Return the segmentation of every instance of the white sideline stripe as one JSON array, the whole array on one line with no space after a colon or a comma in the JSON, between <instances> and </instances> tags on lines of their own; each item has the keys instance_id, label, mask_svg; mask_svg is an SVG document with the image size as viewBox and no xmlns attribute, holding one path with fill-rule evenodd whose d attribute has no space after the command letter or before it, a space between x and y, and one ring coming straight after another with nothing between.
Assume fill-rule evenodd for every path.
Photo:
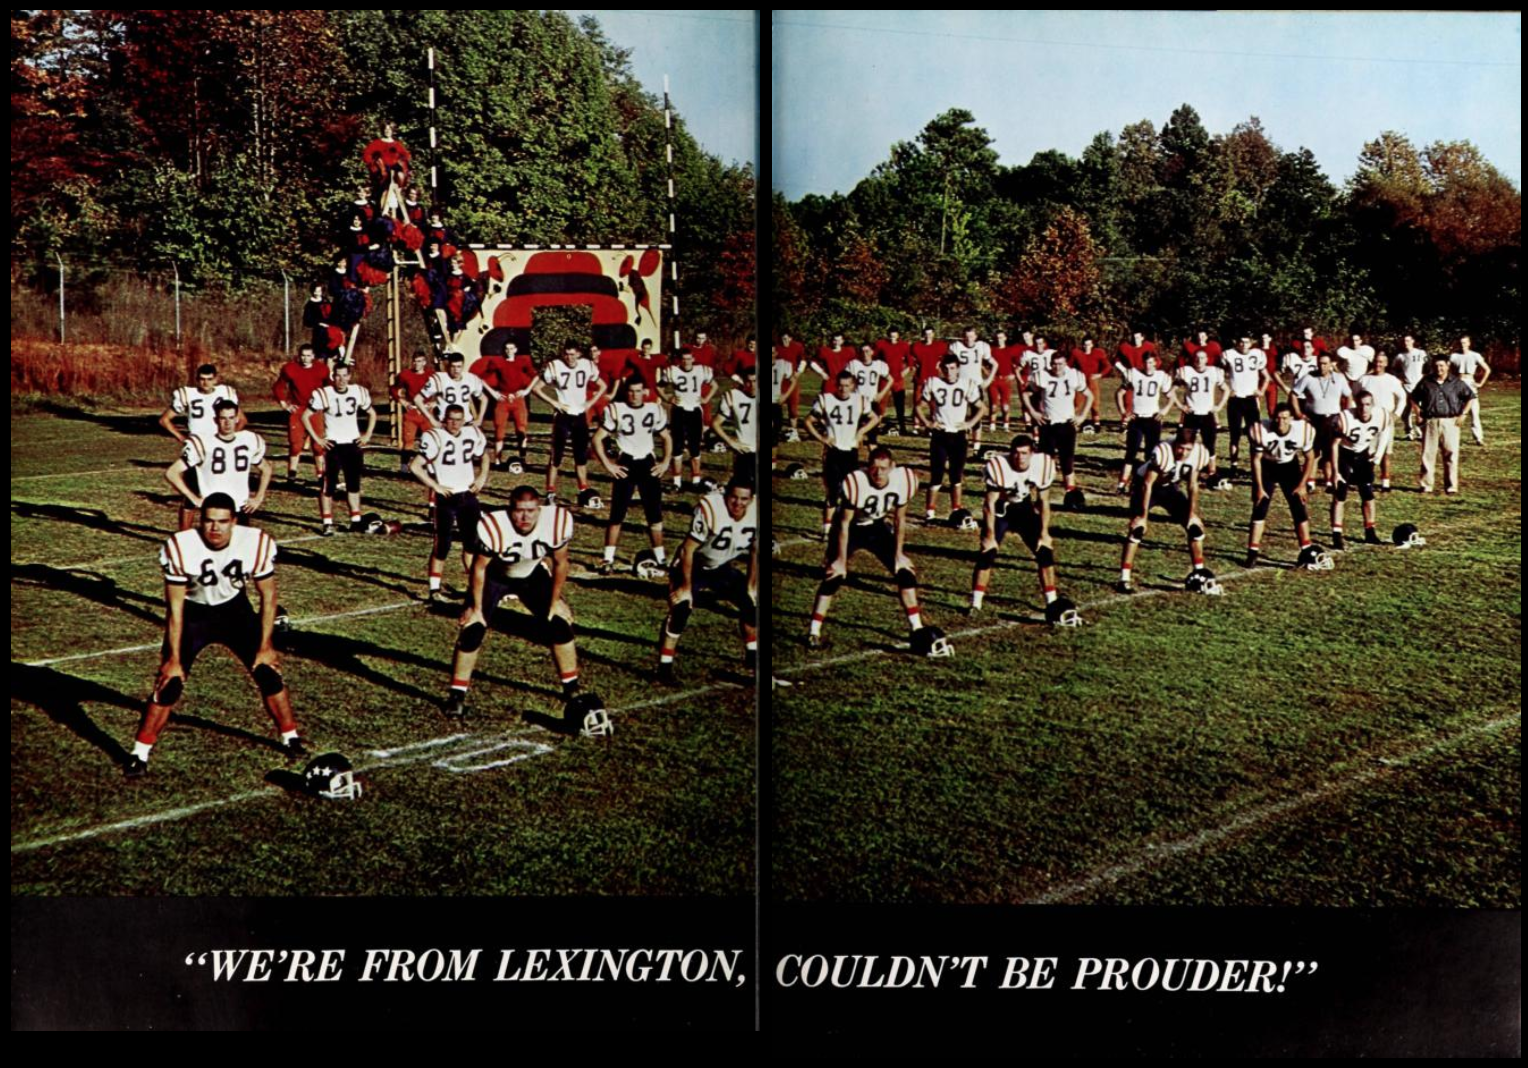
<instances>
[{"instance_id":1,"label":"white sideline stripe","mask_svg":"<svg viewBox=\"0 0 1528 1068\"><path fill-rule=\"evenodd\" d=\"M408 601L318 616L301 618L291 617L291 623L297 626L393 611L403 608L419 605L423 602ZM161 648L161 643L155 643L138 645L88 653L76 654L60 657L28 662L25 666L38 667L66 662L139 652Z\"/></svg>"},{"instance_id":2,"label":"white sideline stripe","mask_svg":"<svg viewBox=\"0 0 1528 1068\"><path fill-rule=\"evenodd\" d=\"M1177 857L1214 846L1244 830L1276 822L1286 816L1347 791L1366 785L1398 768L1426 758L1480 734L1496 731L1521 722L1519 714L1510 714L1472 726L1401 757L1379 757L1360 754L1360 759L1376 759L1384 766L1369 769L1289 798L1259 806L1220 825L1171 842L1143 844L1137 859L1108 867L1022 902L1026 904L1058 904L1158 866Z\"/></svg>"},{"instance_id":3,"label":"white sideline stripe","mask_svg":"<svg viewBox=\"0 0 1528 1068\"><path fill-rule=\"evenodd\" d=\"M28 852L54 845L159 823L172 821L213 809L257 798L274 795L281 792L274 787L255 791L249 791L214 800L155 813L39 840L13 844L11 848L12 854Z\"/></svg>"}]
</instances>

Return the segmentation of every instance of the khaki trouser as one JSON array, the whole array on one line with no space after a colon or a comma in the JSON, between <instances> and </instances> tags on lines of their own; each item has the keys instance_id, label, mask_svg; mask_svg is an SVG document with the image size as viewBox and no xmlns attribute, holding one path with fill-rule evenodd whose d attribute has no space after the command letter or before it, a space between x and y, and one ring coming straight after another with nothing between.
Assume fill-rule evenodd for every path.
<instances>
[{"instance_id":1,"label":"khaki trouser","mask_svg":"<svg viewBox=\"0 0 1528 1068\"><path fill-rule=\"evenodd\" d=\"M1460 439L1460 428L1457 418L1431 418L1423 421L1420 485L1423 492L1434 492L1434 470L1440 445L1444 454L1444 490L1450 492L1457 492Z\"/></svg>"},{"instance_id":2,"label":"khaki trouser","mask_svg":"<svg viewBox=\"0 0 1528 1068\"><path fill-rule=\"evenodd\" d=\"M1473 439L1478 444L1483 444L1483 430L1481 422L1480 407L1478 398L1471 412L1471 424Z\"/></svg>"}]
</instances>

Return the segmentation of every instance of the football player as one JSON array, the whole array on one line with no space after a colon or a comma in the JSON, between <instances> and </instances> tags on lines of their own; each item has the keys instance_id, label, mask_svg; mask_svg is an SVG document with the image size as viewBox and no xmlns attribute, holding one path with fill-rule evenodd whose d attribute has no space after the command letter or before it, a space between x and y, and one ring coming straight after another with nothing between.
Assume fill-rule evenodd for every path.
<instances>
[{"instance_id":1,"label":"football player","mask_svg":"<svg viewBox=\"0 0 1528 1068\"><path fill-rule=\"evenodd\" d=\"M232 386L220 383L217 368L209 363L198 366L196 386L180 387L174 391L169 405L161 415L159 423L182 447L190 436L209 438L217 433L213 405L219 400L229 400L237 404L239 399L236 391ZM195 509L183 504L180 510L179 530L188 530L196 524L197 514ZM186 420L186 433L182 434L174 424L175 416L183 416ZM244 430L248 422L241 410L235 429ZM186 477L189 487L195 489L194 472L188 471Z\"/></svg>"},{"instance_id":2,"label":"football player","mask_svg":"<svg viewBox=\"0 0 1528 1068\"><path fill-rule=\"evenodd\" d=\"M1109 372L1109 361L1103 350L1096 348L1092 337L1084 337L1081 348L1073 348L1071 352L1071 363L1086 377L1088 393L1088 403L1084 413L1083 433L1090 436L1097 434L1102 420L1100 380Z\"/></svg>"},{"instance_id":3,"label":"football player","mask_svg":"<svg viewBox=\"0 0 1528 1068\"><path fill-rule=\"evenodd\" d=\"M1351 343L1339 347L1337 351L1338 365L1354 390L1358 389L1358 380L1368 373L1372 366L1375 354L1374 348L1366 343L1361 334L1353 333L1350 339Z\"/></svg>"},{"instance_id":4,"label":"football player","mask_svg":"<svg viewBox=\"0 0 1528 1068\"><path fill-rule=\"evenodd\" d=\"M771 466L784 433L784 413L786 404L794 401L799 390L799 377L790 361L782 356L777 348L771 365L772 377L771 397L772 407ZM680 477L676 471L676 480Z\"/></svg>"},{"instance_id":5,"label":"football player","mask_svg":"<svg viewBox=\"0 0 1528 1068\"><path fill-rule=\"evenodd\" d=\"M858 356L845 367L856 379L856 390L868 403L877 416L877 427L884 419L885 401L891 390L892 384L888 365L876 357L874 345L866 342L859 347ZM869 439L873 445L876 439L873 431Z\"/></svg>"},{"instance_id":6,"label":"football player","mask_svg":"<svg viewBox=\"0 0 1528 1068\"><path fill-rule=\"evenodd\" d=\"M376 424L376 414L368 389L351 383L351 364L340 364L333 369L332 384L314 391L303 419L316 447L324 453L327 462L319 497L323 537L334 535L333 503L341 471L344 475L351 533L364 531L361 509L361 483L364 466L364 450L370 442ZM317 430L311 422L320 412L327 430ZM363 411L366 418L366 430L360 431L359 420Z\"/></svg>"},{"instance_id":7,"label":"football player","mask_svg":"<svg viewBox=\"0 0 1528 1068\"><path fill-rule=\"evenodd\" d=\"M949 344L942 340L936 340L934 327L925 327L922 332L922 340L912 344L910 352L916 371L916 379L915 388L920 390L923 382L938 375L941 362L949 350Z\"/></svg>"},{"instance_id":8,"label":"football player","mask_svg":"<svg viewBox=\"0 0 1528 1068\"><path fill-rule=\"evenodd\" d=\"M596 500L589 486L587 466L589 443L589 428L585 414L589 407L604 396L606 385L599 377L596 365L584 355L581 346L571 340L565 344L561 359L549 362L532 386L534 392L554 410L551 453L546 475L546 495L549 504L555 501L559 468L567 445L571 442L579 494L577 499L581 507Z\"/></svg>"},{"instance_id":9,"label":"football player","mask_svg":"<svg viewBox=\"0 0 1528 1068\"><path fill-rule=\"evenodd\" d=\"M555 503L543 505L535 488L523 485L510 494L510 509L493 511L480 517L473 538L478 547L472 564L469 601L461 617L449 692L442 709L447 718L460 718L466 714L466 698L474 668L488 631L488 621L504 598L518 599L535 621L537 635L549 646L565 699L572 701L579 690L579 672L571 612L561 595L569 572L569 547L574 530L571 511Z\"/></svg>"},{"instance_id":10,"label":"football player","mask_svg":"<svg viewBox=\"0 0 1528 1068\"><path fill-rule=\"evenodd\" d=\"M1462 336L1459 340L1459 350L1448 357L1456 374L1474 386L1476 393L1476 402L1471 410L1471 423L1473 439L1478 446L1485 446L1481 421L1479 397L1492 372L1483 355L1473 350L1470 336Z\"/></svg>"},{"instance_id":11,"label":"football player","mask_svg":"<svg viewBox=\"0 0 1528 1068\"><path fill-rule=\"evenodd\" d=\"M1054 457L1062 473L1067 506L1076 506L1077 488L1074 475L1077 436L1088 402L1087 381L1082 372L1069 365L1066 355L1058 350L1049 350L1048 366L1037 369L1031 376L1023 400L1032 420L1040 427L1039 440L1040 449Z\"/></svg>"},{"instance_id":12,"label":"football player","mask_svg":"<svg viewBox=\"0 0 1528 1068\"><path fill-rule=\"evenodd\" d=\"M1282 362L1282 373L1278 377L1279 384L1286 396L1291 393L1294 383L1302 377L1315 374L1318 368L1318 354L1312 341L1306 339L1298 343L1299 348L1286 353Z\"/></svg>"},{"instance_id":13,"label":"football player","mask_svg":"<svg viewBox=\"0 0 1528 1068\"><path fill-rule=\"evenodd\" d=\"M1121 356L1115 367L1124 381L1116 396L1118 411L1130 414L1126 427L1126 454L1116 491L1122 494L1128 491L1138 452L1147 460L1153 455L1160 441L1164 409L1181 408L1172 387L1172 379L1166 372L1158 369L1158 356L1154 349L1143 353L1141 367L1137 368Z\"/></svg>"},{"instance_id":14,"label":"football player","mask_svg":"<svg viewBox=\"0 0 1528 1068\"><path fill-rule=\"evenodd\" d=\"M1131 515L1123 549L1118 592L1128 594L1134 592L1132 575L1134 559L1147 531L1151 507L1160 507L1185 531L1191 562L1188 586L1191 591L1213 593L1220 589L1204 565L1205 527L1198 509L1201 474L1209 468L1212 459L1192 427L1179 428L1174 443L1162 442L1137 470L1131 505Z\"/></svg>"},{"instance_id":15,"label":"football player","mask_svg":"<svg viewBox=\"0 0 1528 1068\"><path fill-rule=\"evenodd\" d=\"M416 349L412 356L410 369L400 370L395 379L390 393L393 400L398 401L403 411L401 428L402 448L399 458L399 471L406 474L416 448L419 433L429 429L432 425L427 415L414 404L415 400L431 377L429 358L424 349Z\"/></svg>"},{"instance_id":16,"label":"football player","mask_svg":"<svg viewBox=\"0 0 1528 1068\"><path fill-rule=\"evenodd\" d=\"M987 414L987 405L980 392L981 386L961 377L961 367L957 355L951 351L941 362L941 376L923 384L915 411L916 423L930 429L930 476L925 505L925 521L932 523L936 520L939 488L948 466L952 505L952 516L963 508L963 481L968 451L968 434Z\"/></svg>"},{"instance_id":17,"label":"football player","mask_svg":"<svg viewBox=\"0 0 1528 1068\"><path fill-rule=\"evenodd\" d=\"M411 473L435 495L434 536L428 568L428 587L430 600L443 604L451 600L441 587L444 564L451 547L453 526L462 540L463 565L469 576L472 572L480 508L478 497L488 479L491 456L486 438L478 427L466 425L465 410L461 404L450 404L444 412L444 425L430 430L421 436L419 453L411 463Z\"/></svg>"},{"instance_id":18,"label":"football player","mask_svg":"<svg viewBox=\"0 0 1528 1068\"><path fill-rule=\"evenodd\" d=\"M172 535L160 551L160 564L165 580L166 622L161 664L124 773L128 779L146 775L150 754L182 694L186 680L200 651L212 643L227 647L251 673L279 733L282 751L291 760L309 755L295 721L272 639L277 616L276 545L267 533L237 522L238 504L226 493L212 490L200 502L198 527ZM260 594L261 610L257 617L245 588L252 581Z\"/></svg>"},{"instance_id":19,"label":"football player","mask_svg":"<svg viewBox=\"0 0 1528 1068\"><path fill-rule=\"evenodd\" d=\"M697 505L687 537L669 571L669 609L660 633L659 681L672 685L676 682L673 665L679 640L696 604L730 602L738 609L745 665L751 673L757 669L757 612L758 566L756 506L751 482L735 476L724 489L707 494ZM746 555L749 561L746 578L731 566L733 560Z\"/></svg>"},{"instance_id":20,"label":"football player","mask_svg":"<svg viewBox=\"0 0 1528 1068\"><path fill-rule=\"evenodd\" d=\"M688 453L692 484L698 490L701 484L703 429L702 414L705 405L710 402L719 389L712 369L696 363L692 351L681 351L678 361L664 368L660 377L660 393L670 404L670 421L677 434L673 459L674 487L677 493L683 486L681 453Z\"/></svg>"},{"instance_id":21,"label":"football player","mask_svg":"<svg viewBox=\"0 0 1528 1068\"><path fill-rule=\"evenodd\" d=\"M907 435L906 412L906 379L911 357L911 344L900 340L900 331L892 328L886 338L878 340L875 346L877 357L887 365L892 385L892 397L897 420L897 428L888 430L889 434Z\"/></svg>"},{"instance_id":22,"label":"football player","mask_svg":"<svg viewBox=\"0 0 1528 1068\"><path fill-rule=\"evenodd\" d=\"M289 484L295 483L302 451L307 445L308 430L302 418L313 392L329 382L330 371L327 364L317 362L312 344L304 344L299 347L297 359L287 362L279 374L273 390L275 398L288 415L289 454L287 478ZM322 479L324 464L322 453L314 452L315 476ZM322 429L320 420L314 423Z\"/></svg>"},{"instance_id":23,"label":"football player","mask_svg":"<svg viewBox=\"0 0 1528 1068\"><path fill-rule=\"evenodd\" d=\"M239 404L223 398L212 405L217 432L209 437L194 436L187 438L180 456L165 472L166 479L194 509L200 510L205 496L220 492L230 496L237 510L251 516L263 505L272 476L272 468L265 455L266 447L264 439L254 431L236 429L240 422ZM250 471L258 472L260 486L254 496L250 496Z\"/></svg>"},{"instance_id":24,"label":"football player","mask_svg":"<svg viewBox=\"0 0 1528 1068\"><path fill-rule=\"evenodd\" d=\"M1344 550L1343 510L1350 486L1356 486L1361 500L1366 542L1377 544L1381 542L1376 530L1375 473L1391 434L1392 416L1388 410L1378 408L1371 393L1361 390L1355 397L1355 408L1341 412L1338 433L1336 479L1333 489L1331 509L1332 546L1334 550Z\"/></svg>"},{"instance_id":25,"label":"football player","mask_svg":"<svg viewBox=\"0 0 1528 1068\"><path fill-rule=\"evenodd\" d=\"M877 417L855 390L855 380L852 373L845 371L836 376L834 392L820 392L806 420L808 434L824 445L822 476L825 492L823 523L823 538L829 538L833 514L840 503L839 494L847 478L859 465L859 449L866 435L875 425Z\"/></svg>"},{"instance_id":26,"label":"football player","mask_svg":"<svg viewBox=\"0 0 1528 1068\"><path fill-rule=\"evenodd\" d=\"M462 407L466 424L475 427L483 424L489 397L499 400L502 394L487 385L479 376L465 370L465 357L459 352L447 351L441 359L446 369L432 374L413 402L418 410L427 417L432 427L439 428L444 424L446 410L451 404Z\"/></svg>"},{"instance_id":27,"label":"football player","mask_svg":"<svg viewBox=\"0 0 1528 1068\"><path fill-rule=\"evenodd\" d=\"M1317 449L1315 428L1307 421L1296 418L1293 406L1286 402L1278 405L1272 418L1263 420L1255 429L1252 441L1254 488L1246 564L1248 568L1256 566L1274 489L1281 489L1288 504L1300 546L1299 566L1320 570L1325 562L1322 554L1312 545L1309 533L1308 487L1315 471Z\"/></svg>"},{"instance_id":28,"label":"football player","mask_svg":"<svg viewBox=\"0 0 1528 1068\"><path fill-rule=\"evenodd\" d=\"M518 353L515 342L505 342L505 354L481 356L472 366L469 373L481 379L496 398L493 413L494 437L494 465L507 467L505 440L508 425L512 416L515 425L519 472L523 472L528 460L528 419L527 398L537 374L534 363L528 355Z\"/></svg>"},{"instance_id":29,"label":"football player","mask_svg":"<svg viewBox=\"0 0 1528 1068\"><path fill-rule=\"evenodd\" d=\"M737 385L725 389L712 422L712 429L734 455L733 477L742 477L753 483L756 465L757 415L756 378L753 367L740 367L735 377Z\"/></svg>"},{"instance_id":30,"label":"football player","mask_svg":"<svg viewBox=\"0 0 1528 1068\"><path fill-rule=\"evenodd\" d=\"M606 407L593 442L596 454L613 481L609 520L607 525L600 574L613 573L619 536L634 491L640 494L649 530L652 558L661 567L666 563L663 540L662 479L671 458L673 444L663 406L656 400L649 401L645 384L640 376L634 374L624 382L623 397ZM606 448L613 436L616 451L613 458ZM661 441L661 454L654 456Z\"/></svg>"},{"instance_id":31,"label":"football player","mask_svg":"<svg viewBox=\"0 0 1528 1068\"><path fill-rule=\"evenodd\" d=\"M1297 379L1289 391L1296 416L1310 421L1316 433L1315 442L1325 483L1331 485L1334 478L1334 451L1340 412L1352 398L1352 390L1345 375L1337 373L1332 355L1322 352L1317 355L1317 370L1315 374L1306 374ZM1314 491L1314 484L1309 484L1306 489Z\"/></svg>"},{"instance_id":32,"label":"football player","mask_svg":"<svg viewBox=\"0 0 1528 1068\"><path fill-rule=\"evenodd\" d=\"M792 379L798 380L800 371L805 363L804 346L788 332L782 332L779 344L776 348L776 358L789 362L792 368ZM801 392L798 387L791 393L788 403L790 418L790 426L786 433L786 442L796 442L800 440L799 426L800 422L799 409Z\"/></svg>"},{"instance_id":33,"label":"football player","mask_svg":"<svg viewBox=\"0 0 1528 1068\"><path fill-rule=\"evenodd\" d=\"M1376 353L1371 372L1359 380L1358 390L1368 392L1373 396L1376 410L1389 413L1390 421L1374 450L1380 477L1379 490L1385 493L1390 492L1390 455L1396 431L1409 407L1405 388L1397 377L1389 372L1390 362L1383 351Z\"/></svg>"},{"instance_id":34,"label":"football player","mask_svg":"<svg viewBox=\"0 0 1528 1068\"><path fill-rule=\"evenodd\" d=\"M1245 435L1250 442L1252 428L1260 421L1259 396L1267 390L1270 377L1267 370L1268 356L1261 348L1251 348L1251 338L1243 335L1231 352L1222 356L1222 366L1228 378L1230 396L1227 403L1229 426L1229 458L1230 472L1234 476L1238 470L1241 438Z\"/></svg>"},{"instance_id":35,"label":"football player","mask_svg":"<svg viewBox=\"0 0 1528 1068\"><path fill-rule=\"evenodd\" d=\"M985 467L986 488L982 524L982 546L973 575L969 611L979 613L1001 545L1009 530L1016 531L1035 556L1047 615L1054 624L1080 622L1071 603L1059 597L1057 590L1055 559L1049 527L1050 517L1049 489L1055 478L1055 461L1050 455L1036 451L1032 437L1022 434L1013 439L1008 455L992 455Z\"/></svg>"},{"instance_id":36,"label":"football player","mask_svg":"<svg viewBox=\"0 0 1528 1068\"><path fill-rule=\"evenodd\" d=\"M1011 419L1012 401L1016 376L1015 359L1022 351L1020 346L1009 346L1006 331L998 330L995 336L997 344L990 349L995 368L988 395L989 430L995 432L998 428L998 414L1000 410L1003 417L1002 428L1005 432L1011 430Z\"/></svg>"},{"instance_id":37,"label":"football player","mask_svg":"<svg viewBox=\"0 0 1528 1068\"><path fill-rule=\"evenodd\" d=\"M1402 350L1394 359L1392 369L1394 374L1401 379L1403 386L1408 397L1417 388L1428 369L1429 358L1426 351L1417 347L1413 336L1408 335L1404 337ZM1408 440L1420 440L1422 431L1412 420L1409 404L1404 417Z\"/></svg>"},{"instance_id":38,"label":"football player","mask_svg":"<svg viewBox=\"0 0 1528 1068\"><path fill-rule=\"evenodd\" d=\"M888 449L878 448L871 453L868 468L854 471L846 478L839 496L841 503L836 514L834 534L829 543L823 580L818 589L809 626L808 643L811 648L822 648L821 628L836 594L846 580L849 561L860 549L870 552L893 574L917 649L927 654L946 655L947 644L926 646L915 636L924 626L919 609L916 572L904 549L906 508L916 492L917 478L912 469L896 466ZM936 634L937 641L943 643L943 634Z\"/></svg>"},{"instance_id":39,"label":"football player","mask_svg":"<svg viewBox=\"0 0 1528 1068\"><path fill-rule=\"evenodd\" d=\"M639 351L629 355L626 367L626 375L637 374L642 378L649 398L654 400L658 395L658 386L663 369L668 366L669 361L665 354L652 352L653 343L651 339L643 339L639 344Z\"/></svg>"},{"instance_id":40,"label":"football player","mask_svg":"<svg viewBox=\"0 0 1528 1068\"><path fill-rule=\"evenodd\" d=\"M1210 349L1201 343L1188 358L1193 363L1179 367L1177 374L1178 382L1183 391L1183 401L1179 406L1185 413L1181 424L1195 430L1209 457L1208 466L1205 472L1206 484L1214 489L1217 481L1216 442L1218 430L1218 415L1230 397L1223 368L1210 365Z\"/></svg>"}]
</instances>

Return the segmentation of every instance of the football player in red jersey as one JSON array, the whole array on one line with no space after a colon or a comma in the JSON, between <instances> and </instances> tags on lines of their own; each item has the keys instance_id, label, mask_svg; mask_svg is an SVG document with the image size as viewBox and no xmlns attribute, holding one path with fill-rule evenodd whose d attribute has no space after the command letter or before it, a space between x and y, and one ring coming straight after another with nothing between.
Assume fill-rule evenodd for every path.
<instances>
[{"instance_id":1,"label":"football player in red jersey","mask_svg":"<svg viewBox=\"0 0 1528 1068\"><path fill-rule=\"evenodd\" d=\"M910 343L901 340L900 331L893 329L886 338L877 341L875 345L877 356L887 365L892 384L892 398L897 418L896 434L905 436L907 432L906 415L907 374L911 348ZM889 434L894 432L888 429Z\"/></svg>"},{"instance_id":2,"label":"football player in red jersey","mask_svg":"<svg viewBox=\"0 0 1528 1068\"><path fill-rule=\"evenodd\" d=\"M536 369L529 357L519 353L514 342L505 342L505 355L490 355L479 358L469 369L469 373L477 376L496 396L493 412L494 434L493 445L495 466L507 466L505 455L505 437L509 421L512 415L516 429L516 443L521 471L527 461L527 442L528 418L526 399L536 375Z\"/></svg>"},{"instance_id":3,"label":"football player in red jersey","mask_svg":"<svg viewBox=\"0 0 1528 1068\"><path fill-rule=\"evenodd\" d=\"M725 376L736 378L744 367L756 369L756 339L751 336L747 339L744 349L735 350L723 363L721 369Z\"/></svg>"},{"instance_id":4,"label":"football player in red jersey","mask_svg":"<svg viewBox=\"0 0 1528 1068\"><path fill-rule=\"evenodd\" d=\"M391 398L399 402L403 411L402 434L402 449L399 459L399 473L408 473L418 434L431 428L430 420L413 403L430 378L429 359L424 349L416 349L413 354L410 368L399 371L390 390Z\"/></svg>"},{"instance_id":5,"label":"football player in red jersey","mask_svg":"<svg viewBox=\"0 0 1528 1068\"><path fill-rule=\"evenodd\" d=\"M1002 428L1005 432L1011 429L1011 415L1013 391L1016 380L1016 362L1021 346L1009 346L1007 332L1000 330L996 332L996 343L990 351L996 367L989 389L989 430L997 431L999 410L1002 415Z\"/></svg>"},{"instance_id":6,"label":"football player in red jersey","mask_svg":"<svg viewBox=\"0 0 1528 1068\"><path fill-rule=\"evenodd\" d=\"M797 387L792 392L787 403L790 420L786 440L790 442L800 441L800 422L799 409L801 398L799 383L800 371L805 362L804 346L787 332L782 332L779 344L776 348L777 357L782 358L790 363L793 371L792 379L797 382Z\"/></svg>"},{"instance_id":7,"label":"football player in red jersey","mask_svg":"<svg viewBox=\"0 0 1528 1068\"><path fill-rule=\"evenodd\" d=\"M652 353L652 340L643 338L639 346L639 352L630 356L623 377L635 374L641 376L650 398L657 396L658 384L662 370L668 365L668 359L663 353Z\"/></svg>"},{"instance_id":8,"label":"football player in red jersey","mask_svg":"<svg viewBox=\"0 0 1528 1068\"><path fill-rule=\"evenodd\" d=\"M276 545L267 533L237 522L238 510L231 496L215 491L201 500L199 526L168 538L160 554L167 611L161 664L124 773L128 779L146 775L150 755L184 689L184 684L200 651L210 644L224 644L251 673L280 735L282 753L293 759L309 755L295 721L273 640L278 605L275 573ZM256 616L245 591L251 581L261 596L261 612Z\"/></svg>"},{"instance_id":9,"label":"football player in red jersey","mask_svg":"<svg viewBox=\"0 0 1528 1068\"><path fill-rule=\"evenodd\" d=\"M915 396L920 395L923 383L932 378L938 377L940 373L940 365L943 358L949 351L948 343L942 340L936 340L934 328L925 326L922 340L911 345L911 356L916 368Z\"/></svg>"},{"instance_id":10,"label":"football player in red jersey","mask_svg":"<svg viewBox=\"0 0 1528 1068\"><path fill-rule=\"evenodd\" d=\"M329 367L316 361L314 349L310 343L299 346L298 358L285 364L278 376L273 390L275 398L288 415L288 433L289 443L288 482L295 482L302 452L308 441L308 430L301 419L314 391L329 382ZM321 452L316 452L314 458L316 476L321 479L324 473L324 459ZM322 415L313 420L314 429L323 432Z\"/></svg>"},{"instance_id":11,"label":"football player in red jersey","mask_svg":"<svg viewBox=\"0 0 1528 1068\"><path fill-rule=\"evenodd\" d=\"M1218 341L1210 337L1207 331L1199 330L1194 339L1184 339L1183 345L1184 355L1179 358L1178 369L1195 366L1195 356L1202 348L1208 352L1207 366L1217 366L1224 349Z\"/></svg>"},{"instance_id":12,"label":"football player in red jersey","mask_svg":"<svg viewBox=\"0 0 1528 1068\"><path fill-rule=\"evenodd\" d=\"M1083 373L1087 383L1088 405L1084 413L1083 433L1091 436L1097 433L1102 420L1100 380L1110 373L1111 368L1107 353L1096 347L1092 337L1085 337L1080 348L1074 348L1071 354L1073 366Z\"/></svg>"}]
</instances>

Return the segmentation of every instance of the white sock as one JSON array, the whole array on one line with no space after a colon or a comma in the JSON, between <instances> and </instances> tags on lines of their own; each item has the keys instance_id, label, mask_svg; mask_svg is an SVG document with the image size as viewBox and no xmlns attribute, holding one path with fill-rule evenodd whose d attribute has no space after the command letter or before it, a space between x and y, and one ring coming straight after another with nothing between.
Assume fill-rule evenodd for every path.
<instances>
[{"instance_id":1,"label":"white sock","mask_svg":"<svg viewBox=\"0 0 1528 1068\"><path fill-rule=\"evenodd\" d=\"M975 608L981 608L983 603L985 592L980 590L974 590L971 595L971 605Z\"/></svg>"},{"instance_id":2,"label":"white sock","mask_svg":"<svg viewBox=\"0 0 1528 1068\"><path fill-rule=\"evenodd\" d=\"M134 757L146 762L149 758L153 747L151 743L145 743L141 741L135 741L133 752Z\"/></svg>"},{"instance_id":3,"label":"white sock","mask_svg":"<svg viewBox=\"0 0 1528 1068\"><path fill-rule=\"evenodd\" d=\"M654 557L657 563L662 564L666 563L666 556L665 549L662 545L653 547L653 551Z\"/></svg>"},{"instance_id":4,"label":"white sock","mask_svg":"<svg viewBox=\"0 0 1528 1068\"><path fill-rule=\"evenodd\" d=\"M612 545L606 545L603 549L603 558L605 562L614 562L616 551L616 547Z\"/></svg>"}]
</instances>

